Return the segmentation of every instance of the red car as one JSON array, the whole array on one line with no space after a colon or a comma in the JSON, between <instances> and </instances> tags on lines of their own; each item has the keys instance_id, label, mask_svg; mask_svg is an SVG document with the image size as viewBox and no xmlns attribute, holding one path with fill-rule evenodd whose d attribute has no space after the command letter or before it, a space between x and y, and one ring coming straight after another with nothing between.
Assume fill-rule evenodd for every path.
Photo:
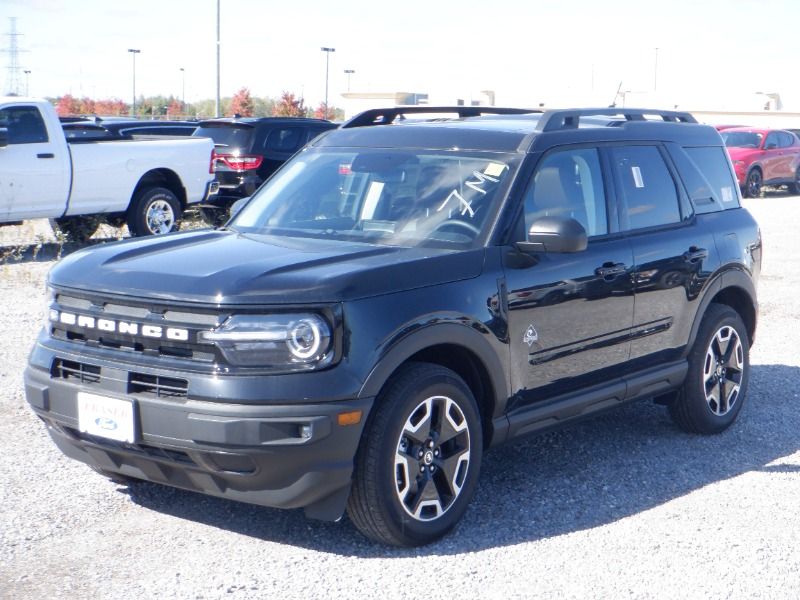
<instances>
[{"instance_id":1,"label":"red car","mask_svg":"<svg viewBox=\"0 0 800 600\"><path fill-rule=\"evenodd\" d=\"M719 131L726 146L734 167L736 175L744 196L749 197L756 197L760 195L762 186L786 185L791 193L800 195L800 138L792 132L781 130L764 129L749 127L738 127Z\"/></svg>"}]
</instances>

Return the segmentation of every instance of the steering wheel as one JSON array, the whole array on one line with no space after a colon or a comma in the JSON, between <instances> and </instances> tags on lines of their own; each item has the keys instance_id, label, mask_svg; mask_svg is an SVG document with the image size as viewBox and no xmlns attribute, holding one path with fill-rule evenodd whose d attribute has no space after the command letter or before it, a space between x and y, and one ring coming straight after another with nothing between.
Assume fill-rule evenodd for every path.
<instances>
[{"instance_id":1,"label":"steering wheel","mask_svg":"<svg viewBox=\"0 0 800 600\"><path fill-rule=\"evenodd\" d=\"M465 229L473 235L470 236L472 240L480 234L480 229L469 222L458 219L448 219L437 225L432 231L431 233L446 229L450 227Z\"/></svg>"}]
</instances>

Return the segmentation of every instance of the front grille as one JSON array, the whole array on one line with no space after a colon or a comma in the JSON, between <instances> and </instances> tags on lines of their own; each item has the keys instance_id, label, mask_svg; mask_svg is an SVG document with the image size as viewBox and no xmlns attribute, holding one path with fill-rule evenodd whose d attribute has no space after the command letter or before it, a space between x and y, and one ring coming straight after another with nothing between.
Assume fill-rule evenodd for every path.
<instances>
[{"instance_id":1,"label":"front grille","mask_svg":"<svg viewBox=\"0 0 800 600\"><path fill-rule=\"evenodd\" d=\"M185 398L188 394L188 380L155 375L149 375L129 372L128 393L146 394L153 395L160 398L164 397L169 398Z\"/></svg>"},{"instance_id":2,"label":"front grille","mask_svg":"<svg viewBox=\"0 0 800 600\"><path fill-rule=\"evenodd\" d=\"M69 380L73 380L85 384L93 384L100 383L101 379L101 367L84 363L56 358L53 362L51 369L51 377Z\"/></svg>"},{"instance_id":3,"label":"front grille","mask_svg":"<svg viewBox=\"0 0 800 600\"><path fill-rule=\"evenodd\" d=\"M131 444L126 442L122 442L92 435L64 425L58 427L73 438L86 441L111 451L115 450L129 452L133 452L151 458L186 464L196 464L186 452L158 447L142 444Z\"/></svg>"},{"instance_id":4,"label":"front grille","mask_svg":"<svg viewBox=\"0 0 800 600\"><path fill-rule=\"evenodd\" d=\"M92 296L82 296L56 292L52 307L56 312L56 320L50 322L50 335L56 339L92 348L110 349L123 353L190 361L211 366L221 359L215 346L198 343L198 332L214 328L228 317L211 309L177 310L173 307L146 301L133 300L129 303L123 303L118 300Z\"/></svg>"}]
</instances>

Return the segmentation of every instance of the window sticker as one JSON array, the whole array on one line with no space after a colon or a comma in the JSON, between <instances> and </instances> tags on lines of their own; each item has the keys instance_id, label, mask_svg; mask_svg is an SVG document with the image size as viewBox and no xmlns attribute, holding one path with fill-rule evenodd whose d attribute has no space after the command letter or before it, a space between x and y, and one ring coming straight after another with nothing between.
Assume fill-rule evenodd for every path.
<instances>
[{"instance_id":1,"label":"window sticker","mask_svg":"<svg viewBox=\"0 0 800 600\"><path fill-rule=\"evenodd\" d=\"M730 203L734 201L734 195L733 190L731 186L723 186L721 189L723 203Z\"/></svg>"},{"instance_id":2,"label":"window sticker","mask_svg":"<svg viewBox=\"0 0 800 600\"><path fill-rule=\"evenodd\" d=\"M497 163L489 163L489 164L484 171L484 175L491 177L499 177L507 167L503 164Z\"/></svg>"},{"instance_id":3,"label":"window sticker","mask_svg":"<svg viewBox=\"0 0 800 600\"><path fill-rule=\"evenodd\" d=\"M631 166L631 170L635 185L636 188L644 188L644 184L642 175L641 170L639 166Z\"/></svg>"}]
</instances>

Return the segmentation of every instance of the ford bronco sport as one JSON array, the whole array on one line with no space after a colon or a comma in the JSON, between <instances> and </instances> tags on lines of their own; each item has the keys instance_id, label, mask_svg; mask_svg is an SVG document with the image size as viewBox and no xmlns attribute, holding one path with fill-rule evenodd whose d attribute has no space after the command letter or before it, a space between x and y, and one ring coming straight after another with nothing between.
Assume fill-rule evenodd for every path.
<instances>
[{"instance_id":1,"label":"ford bronco sport","mask_svg":"<svg viewBox=\"0 0 800 600\"><path fill-rule=\"evenodd\" d=\"M745 400L757 316L756 285L761 263L761 235L751 215L741 207L737 182L718 132L684 113L627 109L533 111L457 106L457 118L424 121L413 113L445 109L401 108L368 111L317 139L281 168L222 228L110 244L74 253L49 273L48 321L32 351L26 374L27 399L62 452L113 478L132 477L264 506L304 509L309 517L337 520L346 510L358 530L381 543L412 546L432 542L456 526L477 488L483 450L521 436L557 427L633 400L650 398L665 406L681 429L710 435L733 424Z\"/></svg>"}]
</instances>

